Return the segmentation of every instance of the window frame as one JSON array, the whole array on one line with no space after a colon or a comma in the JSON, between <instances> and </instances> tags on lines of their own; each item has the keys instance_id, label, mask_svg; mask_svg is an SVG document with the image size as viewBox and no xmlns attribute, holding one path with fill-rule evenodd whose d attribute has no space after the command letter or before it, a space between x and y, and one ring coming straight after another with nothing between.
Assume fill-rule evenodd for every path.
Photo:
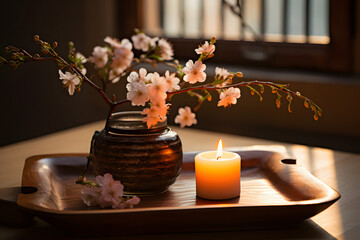
<instances>
[{"instance_id":1,"label":"window frame","mask_svg":"<svg viewBox=\"0 0 360 240\"><path fill-rule=\"evenodd\" d=\"M308 70L337 72L350 73L356 72L359 68L354 65L355 49L359 48L355 40L354 35L358 36L355 29L356 7L359 8L355 0L344 0L340 1L334 0L329 0L329 32L330 42L326 44L298 43L278 42L265 42L222 40L217 40L217 46L221 51L216 52L216 56L212 61L218 63L237 64L247 66L255 66L277 68L297 69ZM177 58L181 60L192 59L196 56L193 49L199 44L199 39L171 38L167 38L174 44ZM142 0L138 0L136 5L138 17L136 22L142 27Z\"/></svg>"}]
</instances>

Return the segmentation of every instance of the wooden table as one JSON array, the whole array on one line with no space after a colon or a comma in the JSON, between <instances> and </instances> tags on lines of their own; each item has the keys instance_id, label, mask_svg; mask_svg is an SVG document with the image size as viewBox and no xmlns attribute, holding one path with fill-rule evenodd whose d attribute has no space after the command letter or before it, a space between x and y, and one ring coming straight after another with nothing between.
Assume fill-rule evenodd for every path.
<instances>
[{"instance_id":1,"label":"wooden table","mask_svg":"<svg viewBox=\"0 0 360 240\"><path fill-rule=\"evenodd\" d=\"M301 145L296 145L232 135L193 129L183 129L172 127L179 135L183 143L184 152L210 150L214 149L220 136L224 142L224 147L229 148L243 146L248 146L252 149L262 148L286 153L297 159L298 163L306 167L314 175L326 184L337 190L342 196L340 200L323 212L305 221L297 227L282 229L235 231L227 232L211 232L164 234L122 237L121 239L223 239L301 239L305 238L318 239L360 239L360 207L356 204L360 204L360 190L359 186L360 166L360 155L326 149L309 147ZM105 122L101 121L11 145L0 148L0 188L15 187L21 184L22 169L26 158L33 155L56 153L81 153L88 152L90 140L94 131L103 128ZM34 225L23 228L16 228L0 225L0 239L77 239L46 223L36 217ZM214 219L214 221L221 221L221 219Z\"/></svg>"}]
</instances>

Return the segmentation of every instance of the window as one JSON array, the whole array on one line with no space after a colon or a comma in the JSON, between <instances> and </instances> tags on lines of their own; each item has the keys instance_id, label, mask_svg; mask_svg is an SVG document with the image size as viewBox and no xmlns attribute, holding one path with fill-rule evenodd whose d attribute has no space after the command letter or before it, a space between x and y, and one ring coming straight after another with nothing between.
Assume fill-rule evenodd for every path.
<instances>
[{"instance_id":1,"label":"window","mask_svg":"<svg viewBox=\"0 0 360 240\"><path fill-rule=\"evenodd\" d=\"M143 23L142 28L148 33L154 35L162 35L171 39L181 51L177 51L177 58L191 58L194 47L198 44L199 39L208 39L213 36L218 38L217 46L223 50L217 53L216 60L225 63L274 67L280 67L341 72L351 72L353 68L352 64L353 34L354 1L350 0L337 1L332 0L201 0L143 0L140 5L143 13ZM234 12L242 14L243 22ZM230 10L232 5L234 11Z\"/></svg>"}]
</instances>

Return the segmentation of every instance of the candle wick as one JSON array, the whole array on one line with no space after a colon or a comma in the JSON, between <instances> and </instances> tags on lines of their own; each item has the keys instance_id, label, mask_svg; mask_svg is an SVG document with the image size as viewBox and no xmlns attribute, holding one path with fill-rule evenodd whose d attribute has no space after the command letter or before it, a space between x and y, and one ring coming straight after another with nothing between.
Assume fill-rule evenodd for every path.
<instances>
[{"instance_id":1,"label":"candle wick","mask_svg":"<svg viewBox=\"0 0 360 240\"><path fill-rule=\"evenodd\" d=\"M220 157L221 159L221 156L219 156L215 159L218 160L219 160Z\"/></svg>"}]
</instances>

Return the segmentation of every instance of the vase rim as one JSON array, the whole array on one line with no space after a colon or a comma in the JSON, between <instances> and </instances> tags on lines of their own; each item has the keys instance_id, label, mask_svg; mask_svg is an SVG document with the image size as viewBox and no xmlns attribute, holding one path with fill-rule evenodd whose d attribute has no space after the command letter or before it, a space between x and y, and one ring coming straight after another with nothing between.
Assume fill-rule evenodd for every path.
<instances>
[{"instance_id":1,"label":"vase rim","mask_svg":"<svg viewBox=\"0 0 360 240\"><path fill-rule=\"evenodd\" d=\"M111 114L106 124L106 130L116 133L135 134L146 134L163 131L163 130L167 129L167 121L159 122L155 125L148 128L146 122L143 121L144 116L141 111L125 111L123 112L118 112Z\"/></svg>"}]
</instances>

